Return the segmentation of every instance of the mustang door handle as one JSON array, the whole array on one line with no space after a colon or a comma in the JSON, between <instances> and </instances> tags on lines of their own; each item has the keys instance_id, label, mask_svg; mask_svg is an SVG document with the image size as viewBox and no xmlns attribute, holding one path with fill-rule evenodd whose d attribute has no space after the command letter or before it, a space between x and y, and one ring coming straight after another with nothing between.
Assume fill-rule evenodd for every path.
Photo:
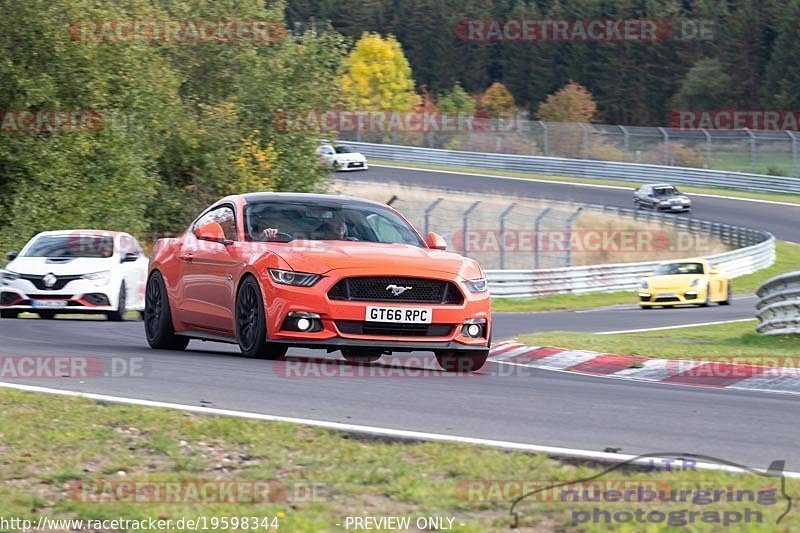
<instances>
[{"instance_id":1,"label":"mustang door handle","mask_svg":"<svg viewBox=\"0 0 800 533\"><path fill-rule=\"evenodd\" d=\"M189 253L186 253L179 256L178 259L184 262L191 262L193 259L193 254Z\"/></svg>"}]
</instances>

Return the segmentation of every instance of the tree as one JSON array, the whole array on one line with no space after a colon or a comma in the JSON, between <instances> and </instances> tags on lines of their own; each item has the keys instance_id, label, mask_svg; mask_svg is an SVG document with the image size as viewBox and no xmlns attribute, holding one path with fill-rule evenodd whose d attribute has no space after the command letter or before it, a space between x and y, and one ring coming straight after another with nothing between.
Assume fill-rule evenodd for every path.
<instances>
[{"instance_id":1,"label":"tree","mask_svg":"<svg viewBox=\"0 0 800 533\"><path fill-rule=\"evenodd\" d=\"M375 33L364 33L353 50L345 60L343 66L344 73L340 79L340 84L344 98L351 107L358 110L375 111L382 110L405 111L411 110L420 104L420 98L414 91L414 82L409 64L398 41L391 35L385 38Z\"/></svg>"},{"instance_id":2,"label":"tree","mask_svg":"<svg viewBox=\"0 0 800 533\"><path fill-rule=\"evenodd\" d=\"M516 110L516 104L513 96L503 84L499 82L494 82L486 91L482 96L480 100L481 106L491 118L508 118L512 116Z\"/></svg>"},{"instance_id":3,"label":"tree","mask_svg":"<svg viewBox=\"0 0 800 533\"><path fill-rule=\"evenodd\" d=\"M682 109L721 109L728 105L731 94L731 78L725 71L721 63L716 59L701 59L687 73L681 84L680 90L676 94L672 100L674 107Z\"/></svg>"},{"instance_id":4,"label":"tree","mask_svg":"<svg viewBox=\"0 0 800 533\"><path fill-rule=\"evenodd\" d=\"M797 88L800 84L800 42L797 37L797 29L800 22L800 1L792 0L787 7L786 17L780 26L773 52L766 70L766 85L764 89L764 98L767 106L786 109L800 109L800 92Z\"/></svg>"},{"instance_id":5,"label":"tree","mask_svg":"<svg viewBox=\"0 0 800 533\"><path fill-rule=\"evenodd\" d=\"M539 120L555 122L580 122L584 123L591 122L595 117L597 106L590 92L584 87L574 82L570 81L567 85L555 93L548 96L546 100L538 106L537 116Z\"/></svg>"},{"instance_id":6,"label":"tree","mask_svg":"<svg viewBox=\"0 0 800 533\"><path fill-rule=\"evenodd\" d=\"M0 0L0 47L6 52L0 64L0 110L92 110L106 119L101 129L76 133L44 134L0 134L0 207L6 215L0 219L0 249L17 248L39 230L90 227L112 230L172 232L184 229L201 208L225 194L262 190L318 191L328 175L313 153L319 138L314 133L281 131L272 118L284 110L331 109L339 95L336 82L346 50L342 36L332 31L291 36L270 44L241 42L221 44L159 43L119 44L71 42L67 29L73 21L110 20L185 20L190 13L194 20L282 20L283 2L236 0L218 3L201 0L153 0L104 5L80 0Z\"/></svg>"},{"instance_id":7,"label":"tree","mask_svg":"<svg viewBox=\"0 0 800 533\"><path fill-rule=\"evenodd\" d=\"M438 106L442 113L453 114L461 113L470 115L474 114L476 107L475 100L461 87L460 83L456 83L450 92L441 95L438 101Z\"/></svg>"}]
</instances>

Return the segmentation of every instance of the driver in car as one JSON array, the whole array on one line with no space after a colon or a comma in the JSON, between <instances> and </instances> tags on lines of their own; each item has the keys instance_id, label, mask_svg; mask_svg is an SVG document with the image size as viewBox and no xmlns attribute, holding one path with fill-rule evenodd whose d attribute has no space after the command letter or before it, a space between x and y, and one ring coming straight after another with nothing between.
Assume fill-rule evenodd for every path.
<instances>
[{"instance_id":1,"label":"driver in car","mask_svg":"<svg viewBox=\"0 0 800 533\"><path fill-rule=\"evenodd\" d=\"M347 226L343 217L338 213L334 212L329 220L324 221L317 229L315 236L321 240L350 240L347 235ZM268 240L277 239L282 232L277 228L266 228L263 232L264 237Z\"/></svg>"}]
</instances>

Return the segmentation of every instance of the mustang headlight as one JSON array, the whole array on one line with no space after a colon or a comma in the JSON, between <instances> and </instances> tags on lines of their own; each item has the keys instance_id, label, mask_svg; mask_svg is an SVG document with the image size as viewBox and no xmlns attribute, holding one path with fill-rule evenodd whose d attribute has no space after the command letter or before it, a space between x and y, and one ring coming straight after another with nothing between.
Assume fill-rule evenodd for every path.
<instances>
[{"instance_id":1,"label":"mustang headlight","mask_svg":"<svg viewBox=\"0 0 800 533\"><path fill-rule=\"evenodd\" d=\"M488 291L488 280L485 278L480 278L482 279L470 280L465 282L470 292L475 293L482 293Z\"/></svg>"},{"instance_id":2,"label":"mustang headlight","mask_svg":"<svg viewBox=\"0 0 800 533\"><path fill-rule=\"evenodd\" d=\"M649 287L649 285L647 281L645 280L643 280L640 285L640 288L643 289L648 289Z\"/></svg>"},{"instance_id":3,"label":"mustang headlight","mask_svg":"<svg viewBox=\"0 0 800 533\"><path fill-rule=\"evenodd\" d=\"M95 286L102 286L107 284L110 282L112 274L111 271L103 271L94 273L87 274L82 276L82 278L93 282Z\"/></svg>"},{"instance_id":4,"label":"mustang headlight","mask_svg":"<svg viewBox=\"0 0 800 533\"><path fill-rule=\"evenodd\" d=\"M690 287L696 287L698 286L700 282L700 278L695 278L690 285Z\"/></svg>"},{"instance_id":5,"label":"mustang headlight","mask_svg":"<svg viewBox=\"0 0 800 533\"><path fill-rule=\"evenodd\" d=\"M273 281L279 284L304 287L310 287L316 284L321 279L322 275L276 269L268 269L269 275Z\"/></svg>"}]
</instances>

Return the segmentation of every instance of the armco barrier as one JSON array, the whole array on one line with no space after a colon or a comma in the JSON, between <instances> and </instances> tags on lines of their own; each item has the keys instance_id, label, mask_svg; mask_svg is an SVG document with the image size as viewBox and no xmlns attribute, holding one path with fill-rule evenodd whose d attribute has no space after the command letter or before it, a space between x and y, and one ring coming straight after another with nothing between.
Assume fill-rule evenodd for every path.
<instances>
[{"instance_id":1,"label":"armco barrier","mask_svg":"<svg viewBox=\"0 0 800 533\"><path fill-rule=\"evenodd\" d=\"M499 298L526 298L558 294L580 294L632 290L637 288L645 274L652 272L661 262L625 263L542 270L495 270L487 271L492 296ZM762 242L731 251L705 257L713 264L732 277L748 274L769 266L775 261L775 239L770 235Z\"/></svg>"},{"instance_id":2,"label":"armco barrier","mask_svg":"<svg viewBox=\"0 0 800 533\"><path fill-rule=\"evenodd\" d=\"M794 272L778 276L767 281L758 290L757 317L760 322L757 331L764 334L800 334L800 272Z\"/></svg>"},{"instance_id":3,"label":"armco barrier","mask_svg":"<svg viewBox=\"0 0 800 533\"><path fill-rule=\"evenodd\" d=\"M460 151L380 144L349 142L342 143L356 148L366 156L396 162L433 164L449 166L526 172L592 179L609 179L639 183L666 182L704 187L718 187L750 191L796 194L800 193L800 178L784 177L690 168L588 160Z\"/></svg>"}]
</instances>

